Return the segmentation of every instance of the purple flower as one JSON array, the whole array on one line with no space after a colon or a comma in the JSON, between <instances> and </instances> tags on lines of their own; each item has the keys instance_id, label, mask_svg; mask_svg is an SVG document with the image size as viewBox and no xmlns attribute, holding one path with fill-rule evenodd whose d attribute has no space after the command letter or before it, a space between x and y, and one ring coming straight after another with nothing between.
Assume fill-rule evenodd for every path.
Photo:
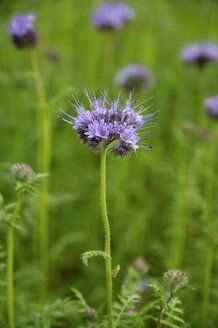
<instances>
[{"instance_id":1,"label":"purple flower","mask_svg":"<svg viewBox=\"0 0 218 328\"><path fill-rule=\"evenodd\" d=\"M120 98L120 96L114 103L108 98L106 93L103 93L101 97L97 98L94 94L91 99L86 91L86 95L89 101L90 109L86 110L82 104L77 100L75 98L75 103L73 106L78 115L74 117L62 112L71 120L61 117L60 118L73 126L71 127L76 130L81 140L93 149L99 150L108 147L110 144L110 149L113 154L121 157L127 155L131 150L135 150L141 147L151 149L150 145L146 143L141 143L142 140L145 140L144 135L150 132L142 131L152 126L148 124L154 117L155 113L145 115L143 114L146 109L142 104L136 105L136 100L132 102L132 96L131 94L124 104ZM134 110L139 107L138 111Z\"/></svg>"},{"instance_id":2,"label":"purple flower","mask_svg":"<svg viewBox=\"0 0 218 328\"><path fill-rule=\"evenodd\" d=\"M92 22L95 27L99 29L116 29L120 28L126 24L133 18L134 14L133 10L127 5L123 3L119 3L107 2L99 6L92 14Z\"/></svg>"},{"instance_id":3,"label":"purple flower","mask_svg":"<svg viewBox=\"0 0 218 328\"><path fill-rule=\"evenodd\" d=\"M140 279L138 286L138 290L141 292L145 292L147 288L147 285L145 279Z\"/></svg>"},{"instance_id":4,"label":"purple flower","mask_svg":"<svg viewBox=\"0 0 218 328\"><path fill-rule=\"evenodd\" d=\"M126 67L116 74L115 80L117 84L121 87L125 88L128 91L137 90L137 91L141 90L146 90L150 89L153 85L153 79L151 75L145 67L141 65L137 64L133 64Z\"/></svg>"},{"instance_id":5,"label":"purple flower","mask_svg":"<svg viewBox=\"0 0 218 328\"><path fill-rule=\"evenodd\" d=\"M18 15L13 18L10 23L10 25L8 29L8 33L12 36L12 39L15 45L19 48L23 48L27 46L33 46L37 44L38 42L38 35L34 28L33 27L33 23L35 19L34 15L30 13L29 13L22 15Z\"/></svg>"},{"instance_id":6,"label":"purple flower","mask_svg":"<svg viewBox=\"0 0 218 328\"><path fill-rule=\"evenodd\" d=\"M216 96L214 97L206 98L204 102L204 104L206 108L209 115L213 117L218 117L218 96Z\"/></svg>"},{"instance_id":7,"label":"purple flower","mask_svg":"<svg viewBox=\"0 0 218 328\"><path fill-rule=\"evenodd\" d=\"M189 46L183 50L181 54L181 58L185 63L190 64L195 63L201 67L203 67L207 62L212 61L217 61L218 59L218 46L213 44L210 42L206 42L202 43L197 43Z\"/></svg>"}]
</instances>

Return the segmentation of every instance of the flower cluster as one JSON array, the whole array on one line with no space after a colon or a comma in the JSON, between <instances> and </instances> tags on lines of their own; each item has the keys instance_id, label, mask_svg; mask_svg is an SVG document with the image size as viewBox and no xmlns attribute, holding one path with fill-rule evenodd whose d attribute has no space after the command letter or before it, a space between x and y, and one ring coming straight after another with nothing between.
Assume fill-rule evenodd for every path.
<instances>
[{"instance_id":1,"label":"flower cluster","mask_svg":"<svg viewBox=\"0 0 218 328\"><path fill-rule=\"evenodd\" d=\"M189 46L182 51L181 56L182 59L185 63L190 64L195 63L199 65L200 67L204 66L207 62L212 61L218 61L218 46L213 44L210 42L206 42L202 43L197 43Z\"/></svg>"},{"instance_id":2,"label":"flower cluster","mask_svg":"<svg viewBox=\"0 0 218 328\"><path fill-rule=\"evenodd\" d=\"M8 33L12 36L12 39L14 43L18 48L22 48L36 45L38 42L38 35L34 28L33 27L33 23L35 19L34 15L30 13L29 13L22 15L18 15L13 18L10 23L10 25L8 29Z\"/></svg>"},{"instance_id":3,"label":"flower cluster","mask_svg":"<svg viewBox=\"0 0 218 328\"><path fill-rule=\"evenodd\" d=\"M133 18L134 14L133 10L130 7L123 3L119 3L107 2L101 5L93 12L92 17L92 22L95 27L99 29L116 29L120 28L125 25Z\"/></svg>"},{"instance_id":4,"label":"flower cluster","mask_svg":"<svg viewBox=\"0 0 218 328\"><path fill-rule=\"evenodd\" d=\"M204 104L206 108L209 115L213 117L218 117L218 96L214 96L216 97L210 97L205 99Z\"/></svg>"},{"instance_id":5,"label":"flower cluster","mask_svg":"<svg viewBox=\"0 0 218 328\"><path fill-rule=\"evenodd\" d=\"M182 270L170 270L166 272L165 271L163 278L165 283L170 287L173 292L175 292L182 288L183 286L187 285L189 281L189 277L186 273L181 271Z\"/></svg>"},{"instance_id":6,"label":"flower cluster","mask_svg":"<svg viewBox=\"0 0 218 328\"><path fill-rule=\"evenodd\" d=\"M117 74L115 78L116 83L120 86L126 89L127 91L138 90L138 91L147 90L151 88L153 84L153 79L151 75L148 71L148 70L144 68L144 66L138 64L134 64L126 67L119 72Z\"/></svg>"},{"instance_id":7,"label":"flower cluster","mask_svg":"<svg viewBox=\"0 0 218 328\"><path fill-rule=\"evenodd\" d=\"M12 165L10 169L10 175L14 182L27 183L31 183L33 180L35 174L31 167L28 165L24 163L16 163Z\"/></svg>"},{"instance_id":8,"label":"flower cluster","mask_svg":"<svg viewBox=\"0 0 218 328\"><path fill-rule=\"evenodd\" d=\"M111 144L110 150L114 154L121 157L127 155L131 150L135 150L140 147L151 148L147 143L143 144L139 142L146 138L139 132L149 127L147 125L156 113L145 115L142 113L147 109L140 105L136 105L136 101L132 101L131 95L124 104L119 97L115 102L109 100L106 93L102 94L102 96L98 98L93 95L92 100L86 92L90 105L90 110L85 110L84 106L77 101L73 106L79 116L73 117L65 113L64 114L69 117L72 121L67 120L66 118L60 117L63 120L71 124L78 134L81 140L93 149L105 148ZM136 106L140 108L137 112L135 110ZM147 134L148 132L143 133Z\"/></svg>"}]
</instances>

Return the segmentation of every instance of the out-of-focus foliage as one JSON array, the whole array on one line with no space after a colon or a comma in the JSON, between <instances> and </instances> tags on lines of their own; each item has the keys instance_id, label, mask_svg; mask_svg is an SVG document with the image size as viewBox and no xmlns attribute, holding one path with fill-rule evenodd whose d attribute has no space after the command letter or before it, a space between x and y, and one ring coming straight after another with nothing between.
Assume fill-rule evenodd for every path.
<instances>
[{"instance_id":1,"label":"out-of-focus foliage","mask_svg":"<svg viewBox=\"0 0 218 328\"><path fill-rule=\"evenodd\" d=\"M0 190L7 204L16 202L8 173L9 166L16 162L27 162L37 173L37 144L36 119L37 99L28 50L20 51L15 49L6 31L8 22L15 13L33 11L36 17L35 26L41 36L36 52L50 108L52 120L52 165L50 174L49 223L49 250L50 254L48 303L34 320L51 320L54 328L59 319L55 314L58 310L66 319L67 327L71 325L70 311L77 311L78 304L65 297L73 297L69 287L74 286L81 291L91 308L98 308L99 303L105 304L105 280L103 260L97 258L89 262L88 268L84 267L80 255L90 249L103 249L103 232L99 200L99 178L100 156L81 144L73 130L57 118L60 108L71 115L75 114L70 104L72 94L77 94L82 101L86 101L83 92L83 88L93 88L96 94L108 87L111 99L116 97L120 90L114 81L116 73L125 66L136 63L144 65L155 77L155 87L148 92L137 94L141 101L154 97L146 102L159 112L157 119L158 124L149 139L155 151L140 150L126 159L114 158L108 155L107 172L108 181L107 190L108 211L111 223L113 267L120 263L121 270L114 280L114 295L118 294L128 267L138 256L144 257L150 266L148 276L149 282L158 282L167 269L181 269L189 274L194 291L182 294L184 318L191 328L205 328L203 320L207 285L210 291L208 327L215 328L218 320L217 307L218 300L217 279L217 213L218 182L216 177L217 167L217 121L207 117L203 104L205 98L218 94L218 63L210 63L200 70L195 66L186 66L180 59L180 52L187 44L208 40L218 43L218 2L211 0L168 0L152 1L144 0L126 1L135 11L135 18L124 28L111 33L95 30L90 23L90 13L101 1L69 0L4 1L0 3L1 46L0 61L0 88L1 92L0 125L1 136L0 141ZM24 203L20 228L15 237L15 308L18 327L28 327L29 314L38 313L39 283L42 279L39 268L36 233L38 218L37 200L33 198L30 203ZM0 219L0 238L4 251L6 243L6 224ZM150 315L151 292L146 288L144 309L146 315ZM5 305L1 306L2 316L6 318ZM145 324L139 317L137 328ZM87 327L87 320L80 327ZM48 48L57 49L51 53ZM2 271L1 280L6 276ZM211 276L206 275L209 269Z\"/></svg>"}]
</instances>

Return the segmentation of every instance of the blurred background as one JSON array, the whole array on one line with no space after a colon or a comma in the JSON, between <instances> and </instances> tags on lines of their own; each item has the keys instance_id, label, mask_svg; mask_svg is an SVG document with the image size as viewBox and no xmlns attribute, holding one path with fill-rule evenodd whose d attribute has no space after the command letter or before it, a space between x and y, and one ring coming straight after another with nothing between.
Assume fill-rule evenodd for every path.
<instances>
[{"instance_id":1,"label":"blurred background","mask_svg":"<svg viewBox=\"0 0 218 328\"><path fill-rule=\"evenodd\" d=\"M203 327L202 312L209 291L208 327L216 327L218 320L217 306L218 302L217 227L217 188L216 119L208 117L204 104L204 98L218 94L218 63L209 63L202 68L197 65L186 65L181 59L180 53L188 44L207 41L218 43L218 2L214 0L161 0L157 1L139 0L126 1L135 12L134 18L124 28L108 31L98 30L91 23L91 13L102 1L69 0L25 1L2 1L0 5L1 38L0 71L1 107L0 114L0 147L1 157L0 190L7 203L15 199L7 169L15 162L26 162L37 171L37 150L36 111L38 103L28 49L19 50L15 48L6 30L13 15L30 11L36 15L35 27L40 35L40 41L35 49L52 119L52 157L50 177L49 222L49 300L70 295L69 288L74 286L82 291L93 306L103 302L105 293L104 278L104 267L101 259L91 260L88 268L83 267L80 257L84 251L103 248L104 237L100 208L100 156L83 145L69 125L56 118L61 108L71 115L76 114L68 101L73 101L72 94L76 94L81 101L87 104L83 89L92 87L96 94L108 87L110 97L115 100L121 88L115 81L116 74L127 65L140 64L146 67L152 75L155 83L149 91L134 91L140 102L152 97L145 105L153 105L149 112L158 111L157 124L149 138L154 152L142 149L123 159L108 155L107 174L108 182L107 191L108 209L112 232L113 265L121 264L121 271L113 284L116 294L128 267L136 258L142 257L150 266L147 276L148 281L161 279L163 273L169 269L180 269L188 273L194 290L185 295L185 316L190 324L186 327ZM20 230L16 235L15 257L16 309L20 317L27 311L32 311L35 307L38 283L40 276L37 257L34 253L34 228L37 218L37 207L34 199L25 205ZM1 245L6 245L5 226L0 227ZM128 93L122 89L122 96L126 97Z\"/></svg>"}]
</instances>

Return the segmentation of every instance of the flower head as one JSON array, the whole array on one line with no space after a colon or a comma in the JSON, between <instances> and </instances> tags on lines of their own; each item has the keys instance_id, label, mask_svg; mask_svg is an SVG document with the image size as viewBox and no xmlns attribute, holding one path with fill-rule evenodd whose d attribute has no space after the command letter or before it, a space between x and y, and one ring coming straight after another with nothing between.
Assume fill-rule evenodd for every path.
<instances>
[{"instance_id":1,"label":"flower head","mask_svg":"<svg viewBox=\"0 0 218 328\"><path fill-rule=\"evenodd\" d=\"M123 3L122 3L105 2L96 9L92 14L92 21L94 26L99 29L116 29L120 28L126 24L133 18L134 14L133 10L127 5Z\"/></svg>"},{"instance_id":2,"label":"flower head","mask_svg":"<svg viewBox=\"0 0 218 328\"><path fill-rule=\"evenodd\" d=\"M29 13L22 15L18 15L13 18L10 23L10 25L8 29L8 33L12 36L12 39L15 45L19 48L23 48L29 46L33 46L37 44L38 42L38 35L34 28L33 27L33 23L35 19L34 15L30 13Z\"/></svg>"},{"instance_id":3,"label":"flower head","mask_svg":"<svg viewBox=\"0 0 218 328\"><path fill-rule=\"evenodd\" d=\"M200 67L204 66L207 62L212 61L217 61L218 59L218 46L210 42L206 42L202 43L197 43L189 46L183 50L181 54L181 58L185 63L190 64L195 63L199 65Z\"/></svg>"},{"instance_id":4,"label":"flower head","mask_svg":"<svg viewBox=\"0 0 218 328\"><path fill-rule=\"evenodd\" d=\"M182 288L183 286L187 285L189 281L189 277L186 273L181 271L182 270L170 270L166 272L165 271L163 278L164 282L170 287L173 292L175 292Z\"/></svg>"},{"instance_id":5,"label":"flower head","mask_svg":"<svg viewBox=\"0 0 218 328\"><path fill-rule=\"evenodd\" d=\"M127 91L131 91L135 89L139 91L140 90L147 90L151 88L153 84L153 79L151 75L148 71L148 70L144 68L144 66L136 64L134 64L126 67L119 72L117 74L115 78L116 83L121 87L125 88Z\"/></svg>"},{"instance_id":6,"label":"flower head","mask_svg":"<svg viewBox=\"0 0 218 328\"><path fill-rule=\"evenodd\" d=\"M35 174L31 167L28 165L24 163L16 163L12 165L10 169L10 175L14 182L23 183L31 183L33 180Z\"/></svg>"},{"instance_id":7,"label":"flower head","mask_svg":"<svg viewBox=\"0 0 218 328\"><path fill-rule=\"evenodd\" d=\"M150 148L152 147L146 143L144 144L140 143L144 138L141 132L145 129L149 127L149 123L154 117L155 113L145 115L143 114L146 109L141 105L136 106L136 101L132 101L131 95L124 104L120 98L113 102L108 98L106 93L102 94L102 96L98 98L94 95L91 99L86 92L90 105L90 109L86 110L82 104L75 99L76 103L73 105L78 115L76 118L65 113L64 114L72 120L67 120L66 118L60 117L63 120L71 124L72 128L76 130L81 140L93 149L97 149L105 148L110 145L110 149L112 153L118 156L124 156L130 153L130 151L138 149L139 147ZM140 107L138 111L135 111L136 107Z\"/></svg>"},{"instance_id":8,"label":"flower head","mask_svg":"<svg viewBox=\"0 0 218 328\"><path fill-rule=\"evenodd\" d=\"M135 268L142 273L145 274L148 272L150 266L149 265L143 258L139 257L133 262Z\"/></svg>"},{"instance_id":9,"label":"flower head","mask_svg":"<svg viewBox=\"0 0 218 328\"><path fill-rule=\"evenodd\" d=\"M218 96L214 96L216 97L210 97L205 99L204 104L207 110L208 114L209 115L213 117L218 117Z\"/></svg>"}]
</instances>

